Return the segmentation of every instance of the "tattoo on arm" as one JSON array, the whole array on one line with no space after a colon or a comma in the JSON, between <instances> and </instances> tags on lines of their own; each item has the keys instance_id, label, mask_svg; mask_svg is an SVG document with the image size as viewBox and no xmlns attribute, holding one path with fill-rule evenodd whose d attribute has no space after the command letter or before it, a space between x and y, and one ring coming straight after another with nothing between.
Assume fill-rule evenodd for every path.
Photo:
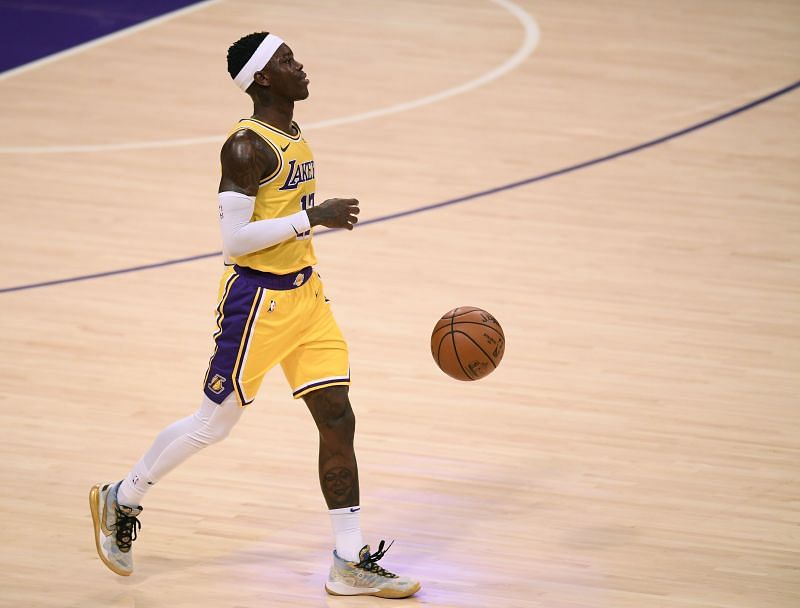
<instances>
[{"instance_id":1,"label":"tattoo on arm","mask_svg":"<svg viewBox=\"0 0 800 608\"><path fill-rule=\"evenodd\" d=\"M259 183L263 176L274 172L278 165L278 159L274 151L256 134L248 130L241 130L233 134L224 144L221 152L222 176L218 192L229 191L237 192L250 196L254 196L258 193Z\"/></svg>"}]
</instances>

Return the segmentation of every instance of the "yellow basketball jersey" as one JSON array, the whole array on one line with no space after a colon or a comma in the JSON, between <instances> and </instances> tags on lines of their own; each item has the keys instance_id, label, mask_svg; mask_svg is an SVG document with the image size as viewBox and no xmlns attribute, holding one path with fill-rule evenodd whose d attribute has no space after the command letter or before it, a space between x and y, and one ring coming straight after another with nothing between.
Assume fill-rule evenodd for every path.
<instances>
[{"instance_id":1,"label":"yellow basketball jersey","mask_svg":"<svg viewBox=\"0 0 800 608\"><path fill-rule=\"evenodd\" d=\"M313 155L309 146L303 137L296 123L292 122L296 135L291 135L253 118L241 119L231 133L247 128L256 133L274 150L278 160L278 167L272 174L262 179L256 197L254 210L251 221L284 217L315 206L315 175ZM310 230L269 248L229 259L232 263L275 274L288 274L317 263L312 243L312 231Z\"/></svg>"}]
</instances>

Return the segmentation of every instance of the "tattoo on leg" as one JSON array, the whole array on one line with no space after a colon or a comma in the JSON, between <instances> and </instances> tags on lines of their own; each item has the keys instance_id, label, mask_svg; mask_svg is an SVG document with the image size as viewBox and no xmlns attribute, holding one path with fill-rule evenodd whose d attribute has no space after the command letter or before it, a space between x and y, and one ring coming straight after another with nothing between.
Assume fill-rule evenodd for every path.
<instances>
[{"instance_id":1,"label":"tattoo on leg","mask_svg":"<svg viewBox=\"0 0 800 608\"><path fill-rule=\"evenodd\" d=\"M353 448L353 442L355 426L355 419L347 397L347 387L328 387L304 397L318 427L320 439L319 450L319 477L321 488L329 509L348 507L359 504L359 485L357 464Z\"/></svg>"},{"instance_id":2,"label":"tattoo on leg","mask_svg":"<svg viewBox=\"0 0 800 608\"><path fill-rule=\"evenodd\" d=\"M325 497L335 503L345 503L349 501L352 496L355 483L355 477L353 471L345 467L335 467L325 471L323 479Z\"/></svg>"}]
</instances>

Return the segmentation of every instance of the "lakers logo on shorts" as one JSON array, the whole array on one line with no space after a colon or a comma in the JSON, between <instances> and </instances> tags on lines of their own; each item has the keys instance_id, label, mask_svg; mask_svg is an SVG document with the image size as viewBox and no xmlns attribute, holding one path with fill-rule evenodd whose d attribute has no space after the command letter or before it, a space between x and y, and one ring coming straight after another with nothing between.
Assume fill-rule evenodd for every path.
<instances>
[{"instance_id":1,"label":"lakers logo on shorts","mask_svg":"<svg viewBox=\"0 0 800 608\"><path fill-rule=\"evenodd\" d=\"M220 404L233 392L240 406L246 406L254 400L266 372L278 364L282 367L295 398L301 398L308 393L329 386L346 386L350 384L347 346L329 307L322 302L323 292L322 285L315 273L293 271L279 289L274 290L259 286L255 278L240 274L241 270L227 269L220 284L220 299L217 309L217 330L214 335L214 349L203 383L204 395L214 403ZM315 320L310 328L309 318ZM277 307L284 309L279 315Z\"/></svg>"},{"instance_id":2,"label":"lakers logo on shorts","mask_svg":"<svg viewBox=\"0 0 800 608\"><path fill-rule=\"evenodd\" d=\"M209 390L216 394L220 394L224 389L224 384L227 379L219 374L215 374L207 386L208 386Z\"/></svg>"}]
</instances>

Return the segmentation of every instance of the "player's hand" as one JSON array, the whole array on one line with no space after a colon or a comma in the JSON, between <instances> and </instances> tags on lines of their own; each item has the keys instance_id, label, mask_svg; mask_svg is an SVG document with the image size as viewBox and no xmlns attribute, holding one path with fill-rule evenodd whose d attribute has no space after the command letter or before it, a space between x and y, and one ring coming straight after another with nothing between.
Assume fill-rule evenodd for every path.
<instances>
[{"instance_id":1,"label":"player's hand","mask_svg":"<svg viewBox=\"0 0 800 608\"><path fill-rule=\"evenodd\" d=\"M307 213L311 226L322 225L331 228L344 228L351 231L358 220L357 216L360 212L359 207L359 200L350 198L335 198L326 200L322 203L314 207L307 210Z\"/></svg>"}]
</instances>

